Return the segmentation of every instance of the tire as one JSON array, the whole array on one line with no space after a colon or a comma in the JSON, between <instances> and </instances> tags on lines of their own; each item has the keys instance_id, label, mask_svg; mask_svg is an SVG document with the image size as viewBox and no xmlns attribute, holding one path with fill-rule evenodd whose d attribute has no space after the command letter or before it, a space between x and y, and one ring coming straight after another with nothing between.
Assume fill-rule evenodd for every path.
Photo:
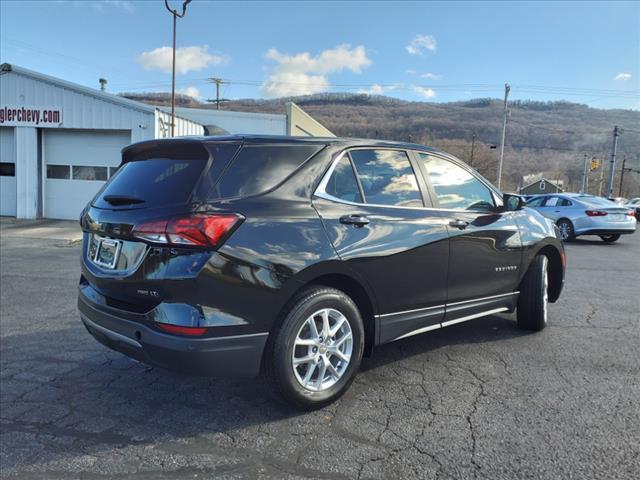
<instances>
[{"instance_id":1,"label":"tire","mask_svg":"<svg viewBox=\"0 0 640 480\"><path fill-rule=\"evenodd\" d=\"M604 242L608 243L612 243L616 241L620 238L621 235L619 234L612 234L608 235L600 235L600 237Z\"/></svg>"},{"instance_id":2,"label":"tire","mask_svg":"<svg viewBox=\"0 0 640 480\"><path fill-rule=\"evenodd\" d=\"M574 228L570 220L565 219L561 219L556 223L560 231L561 235L563 241L567 242L575 240L575 233Z\"/></svg>"},{"instance_id":3,"label":"tire","mask_svg":"<svg viewBox=\"0 0 640 480\"><path fill-rule=\"evenodd\" d=\"M349 388L359 369L364 349L364 328L361 316L354 302L344 292L328 287L311 287L295 297L278 329L274 334L267 353L265 370L276 390L284 399L301 409L312 409L319 408L336 400ZM309 358L311 360L294 364L295 360L303 360ZM325 317L331 332L327 335ZM312 322L315 326L316 332L312 330ZM332 331L339 326L338 330Z\"/></svg>"},{"instance_id":4,"label":"tire","mask_svg":"<svg viewBox=\"0 0 640 480\"><path fill-rule=\"evenodd\" d=\"M547 324L548 310L548 260L546 256L542 255L537 255L531 264L520 285L520 291L517 308L517 324L519 328L527 330L539 331L545 328Z\"/></svg>"}]
</instances>

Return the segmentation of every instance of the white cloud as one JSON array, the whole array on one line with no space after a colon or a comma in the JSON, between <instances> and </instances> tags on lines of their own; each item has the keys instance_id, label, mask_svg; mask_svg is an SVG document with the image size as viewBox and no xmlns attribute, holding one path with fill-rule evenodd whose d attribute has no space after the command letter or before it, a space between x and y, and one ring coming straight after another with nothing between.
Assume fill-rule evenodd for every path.
<instances>
[{"instance_id":1,"label":"white cloud","mask_svg":"<svg viewBox=\"0 0 640 480\"><path fill-rule=\"evenodd\" d=\"M329 86L327 74L347 70L358 74L373 63L368 57L365 49L362 45L352 48L347 44L342 44L333 49L324 50L316 56L311 56L309 52L305 52L292 55L281 53L273 48L268 50L265 57L277 63L263 84L262 89L263 94L268 97L276 97L311 94L327 90Z\"/></svg>"},{"instance_id":2,"label":"white cloud","mask_svg":"<svg viewBox=\"0 0 640 480\"><path fill-rule=\"evenodd\" d=\"M189 86L184 88L177 90L177 92L191 97L195 99L199 99L201 95L199 89L193 86Z\"/></svg>"},{"instance_id":3,"label":"white cloud","mask_svg":"<svg viewBox=\"0 0 640 480\"><path fill-rule=\"evenodd\" d=\"M385 85L373 84L370 88L364 89L360 89L356 92L360 94L373 95L383 95L384 93L398 89L401 85Z\"/></svg>"},{"instance_id":4,"label":"white cloud","mask_svg":"<svg viewBox=\"0 0 640 480\"><path fill-rule=\"evenodd\" d=\"M619 81L626 81L631 79L632 77L633 76L629 73L625 73L621 72L614 77L614 80Z\"/></svg>"},{"instance_id":5,"label":"white cloud","mask_svg":"<svg viewBox=\"0 0 640 480\"><path fill-rule=\"evenodd\" d=\"M180 74L185 74L191 71L199 71L204 69L210 65L216 65L226 62L226 57L219 55L209 53L207 44L202 46L193 46L176 48L176 72ZM163 46L148 52L144 52L138 56L139 63L146 69L157 69L169 73L172 68L172 48L167 46Z\"/></svg>"},{"instance_id":6,"label":"white cloud","mask_svg":"<svg viewBox=\"0 0 640 480\"><path fill-rule=\"evenodd\" d=\"M417 73L417 71L412 69L408 69L407 71L406 69L406 73L410 75L416 75Z\"/></svg>"},{"instance_id":7,"label":"white cloud","mask_svg":"<svg viewBox=\"0 0 640 480\"><path fill-rule=\"evenodd\" d=\"M423 97L428 98L432 98L436 96L436 91L431 88L415 85L413 87L414 92Z\"/></svg>"},{"instance_id":8,"label":"white cloud","mask_svg":"<svg viewBox=\"0 0 640 480\"><path fill-rule=\"evenodd\" d=\"M429 72L428 72L420 75L420 77L432 80L439 80L442 78L441 75L436 74Z\"/></svg>"},{"instance_id":9,"label":"white cloud","mask_svg":"<svg viewBox=\"0 0 640 480\"><path fill-rule=\"evenodd\" d=\"M122 9L129 13L134 13L134 6L132 1L128 0L93 0L89 1L85 0L58 0L57 3L70 4L75 7L89 7L98 12L103 13L107 7L112 7Z\"/></svg>"},{"instance_id":10,"label":"white cloud","mask_svg":"<svg viewBox=\"0 0 640 480\"><path fill-rule=\"evenodd\" d=\"M427 50L435 53L437 46L436 38L432 35L424 35L418 34L413 38L409 44L405 47L408 53L414 55L421 55Z\"/></svg>"}]
</instances>

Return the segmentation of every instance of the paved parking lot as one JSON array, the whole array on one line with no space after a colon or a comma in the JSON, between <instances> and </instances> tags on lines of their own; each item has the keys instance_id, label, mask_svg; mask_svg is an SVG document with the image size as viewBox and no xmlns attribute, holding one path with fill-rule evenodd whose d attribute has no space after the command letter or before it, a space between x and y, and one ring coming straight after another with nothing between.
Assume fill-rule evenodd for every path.
<instances>
[{"instance_id":1,"label":"paved parking lot","mask_svg":"<svg viewBox=\"0 0 640 480\"><path fill-rule=\"evenodd\" d=\"M225 381L184 377L144 366L102 347L81 327L75 304L79 259L76 226L69 223L25 224L3 219L0 237L1 306L0 343L1 391L1 475L25 478L342 478L517 478L636 479L640 477L640 273L640 233L613 244L582 240L568 246L569 264L566 289L560 302L550 307L550 327L537 335L516 330L512 315L487 317L381 347L366 361L353 387L340 401L320 411L301 414L272 399L263 381Z\"/></svg>"}]
</instances>

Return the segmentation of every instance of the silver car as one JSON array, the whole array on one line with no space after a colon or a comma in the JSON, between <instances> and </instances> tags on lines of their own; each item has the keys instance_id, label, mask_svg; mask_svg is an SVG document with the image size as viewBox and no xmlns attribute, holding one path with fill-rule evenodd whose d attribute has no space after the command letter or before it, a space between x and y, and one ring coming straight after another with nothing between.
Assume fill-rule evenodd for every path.
<instances>
[{"instance_id":1,"label":"silver car","mask_svg":"<svg viewBox=\"0 0 640 480\"><path fill-rule=\"evenodd\" d=\"M629 209L604 198L585 194L564 193L560 194L553 194L537 195L527 201L527 206L536 210L546 217L552 219L558 226L563 239L569 241L580 235L599 235L603 241L610 243L618 240L621 234L630 234L635 232L636 224L634 213Z\"/></svg>"}]
</instances>

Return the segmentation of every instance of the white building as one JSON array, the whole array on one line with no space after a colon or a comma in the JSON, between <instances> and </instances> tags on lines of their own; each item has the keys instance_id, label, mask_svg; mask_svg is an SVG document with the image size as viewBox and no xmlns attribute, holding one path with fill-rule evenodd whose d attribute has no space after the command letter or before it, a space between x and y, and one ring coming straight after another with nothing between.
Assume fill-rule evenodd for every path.
<instances>
[{"instance_id":1,"label":"white building","mask_svg":"<svg viewBox=\"0 0 640 480\"><path fill-rule=\"evenodd\" d=\"M120 149L134 142L169 136L171 117L167 110L144 104L5 63L0 66L0 215L34 218L78 219L80 212L116 169L121 159ZM229 133L264 134L333 135L292 103L287 108L287 115L260 114L199 109L177 109L175 136Z\"/></svg>"}]
</instances>

